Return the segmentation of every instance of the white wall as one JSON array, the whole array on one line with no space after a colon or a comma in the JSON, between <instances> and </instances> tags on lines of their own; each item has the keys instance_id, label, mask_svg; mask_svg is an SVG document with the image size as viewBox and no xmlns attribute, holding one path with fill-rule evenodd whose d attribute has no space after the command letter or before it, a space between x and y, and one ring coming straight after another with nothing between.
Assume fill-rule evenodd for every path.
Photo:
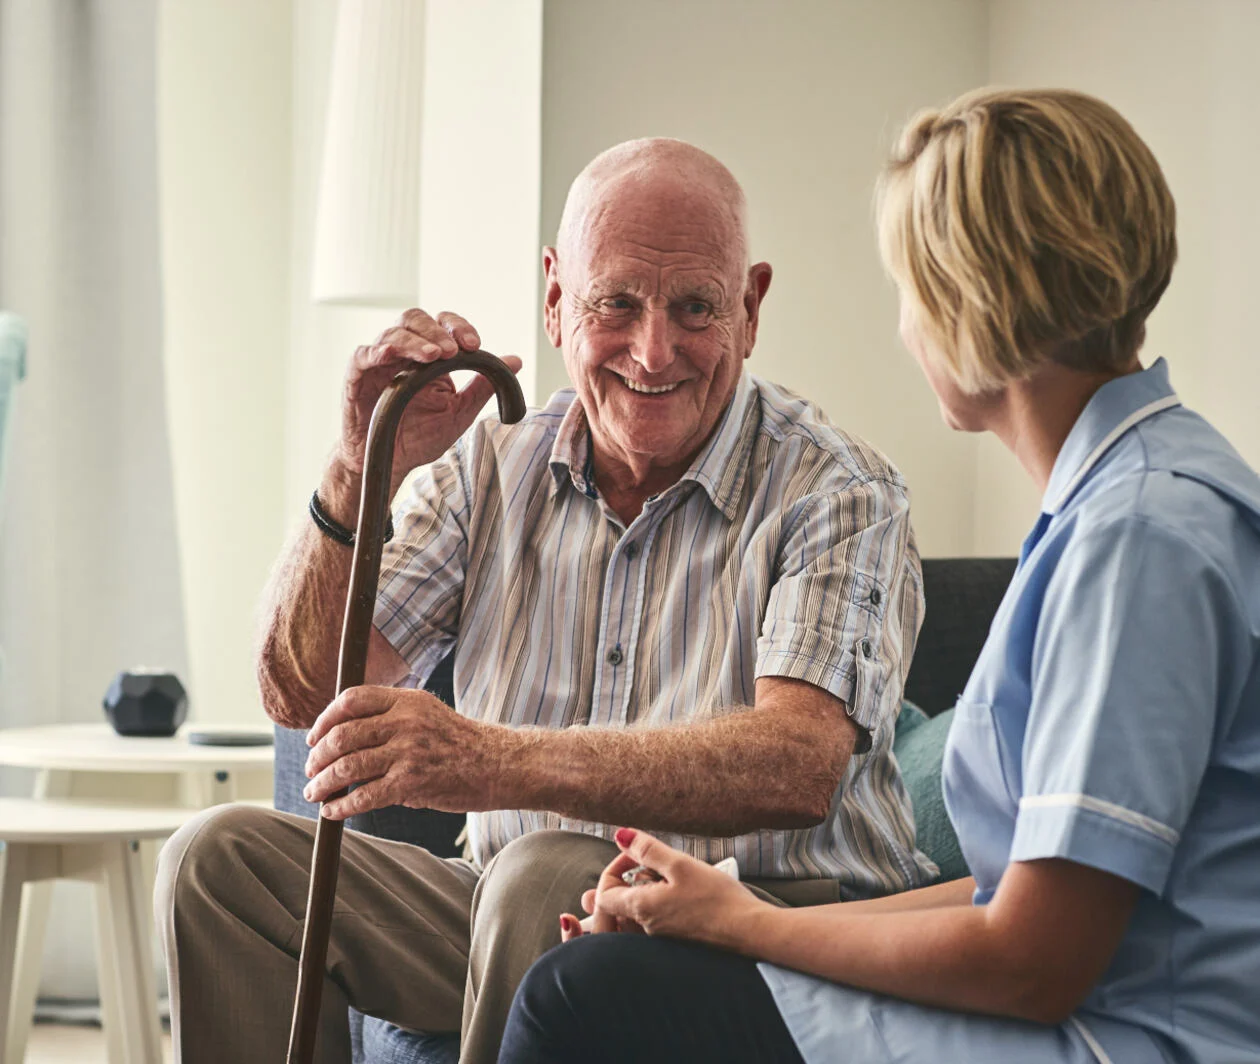
<instances>
[{"instance_id":1,"label":"white wall","mask_svg":"<svg viewBox=\"0 0 1260 1064\"><path fill-rule=\"evenodd\" d=\"M526 363L520 377L527 399L534 400L538 309L539 104L541 73L541 0L426 0L424 119L418 134L422 139L420 305L431 312L455 310L477 325L487 351L520 355ZM285 498L290 520L305 520L305 504L336 436L342 376L353 348L372 339L398 316L397 311L311 304L310 260L336 0L306 0L294 7L293 223L288 457Z\"/></svg>"},{"instance_id":2,"label":"white wall","mask_svg":"<svg viewBox=\"0 0 1260 1064\"><path fill-rule=\"evenodd\" d=\"M569 180L593 154L626 137L663 133L692 139L728 162L750 194L753 252L777 267L752 368L815 398L837 421L881 446L910 479L921 546L926 555L1013 552L1034 516L1038 499L1023 475L994 442L950 434L896 333L895 295L880 274L871 227L870 192L889 140L910 112L983 82L1072 85L1101 94L1129 115L1163 162L1179 204L1182 259L1164 304L1152 320L1148 352L1169 355L1179 390L1260 465L1260 426L1251 414L1260 381L1246 320L1257 275L1250 250L1260 244L1260 206L1250 187L1260 164L1253 130L1260 74L1247 49L1260 35L1260 4L1248 1L898 0L883 3L727 0L637 0L632 18L609 0L428 0L423 144L421 306L464 311L481 329L488 348L525 357L525 393L537 402L565 382L563 366L538 329L538 246L551 239ZM258 712L249 651L255 603L286 526L298 521L336 432L340 381L349 352L387 326L394 312L313 306L309 301L310 248L336 0L162 1L161 148L169 390L196 715L227 719Z\"/></svg>"},{"instance_id":3,"label":"white wall","mask_svg":"<svg viewBox=\"0 0 1260 1064\"><path fill-rule=\"evenodd\" d=\"M1071 85L1099 93L1129 115L1164 164L1179 204L1182 259L1165 302L1152 320L1148 352L1168 354L1182 395L1217 423L1253 463L1260 464L1260 427L1249 413L1260 379L1260 361L1249 359L1243 319L1257 274L1248 258L1260 235L1257 200L1248 187L1259 162L1253 129L1260 71L1246 51L1260 36L1260 4L1250 0L1064 0L892 0L879 4L801 0L636 0L631 19L615 0L547 0L539 23L540 0L429 0L424 138L422 306L463 310L481 327L488 348L526 357L526 395L540 401L567 380L539 327L537 247L551 239L569 181L597 151L628 137L662 133L691 139L728 162L749 193L754 254L777 267L752 368L815 398L836 421L883 447L910 480L921 547L925 555L1012 553L1036 514L1038 498L1024 475L994 441L956 435L943 427L929 391L897 340L894 292L880 274L871 225L870 189L891 137L913 111L984 83ZM292 335L286 512L296 521L336 430L337 383L350 350L389 322L385 312L309 306L309 246L334 0L307 0L295 7Z\"/></svg>"},{"instance_id":4,"label":"white wall","mask_svg":"<svg viewBox=\"0 0 1260 1064\"><path fill-rule=\"evenodd\" d=\"M290 336L283 401L289 411L285 444L284 509L286 526L306 519L306 505L337 435L341 383L348 360L355 347L370 341L398 316L391 310L316 305L311 302L311 255L337 7L337 0L301 0L292 9L292 125L286 144L292 156L290 215L291 227L289 290L286 294Z\"/></svg>"},{"instance_id":5,"label":"white wall","mask_svg":"<svg viewBox=\"0 0 1260 1064\"><path fill-rule=\"evenodd\" d=\"M548 0L545 8L542 213L544 234L550 242L570 180L595 153L627 137L671 135L698 143L730 166L750 198L753 259L768 259L776 269L750 371L776 379L817 401L836 422L879 445L900 467L911 485L919 545L926 555L970 553L977 442L944 429L929 391L897 339L895 294L881 274L872 228L871 197L875 176L894 132L913 111L984 82L986 67L986 12L983 0L886 0L882 3L726 0L637 0L628 14L621 0ZM542 395L565 383L562 363L542 338L539 381Z\"/></svg>"},{"instance_id":6,"label":"white wall","mask_svg":"<svg viewBox=\"0 0 1260 1064\"><path fill-rule=\"evenodd\" d=\"M1260 4L1250 0L1057 0L990 0L989 79L996 84L1072 87L1100 95L1128 118L1159 159L1177 202L1180 257L1171 285L1151 319L1143 361L1167 356L1175 385L1185 402L1210 419L1254 466L1260 466L1260 420L1256 416L1260 386L1260 358L1256 357L1255 299L1260 280L1255 251L1260 245L1260 198L1256 193L1260 162L1260 67L1253 54L1260 39ZM1013 553L1035 517L1039 501L1022 472L995 441L985 441L979 454L975 513L977 553Z\"/></svg>"},{"instance_id":7,"label":"white wall","mask_svg":"<svg viewBox=\"0 0 1260 1064\"><path fill-rule=\"evenodd\" d=\"M476 325L485 348L497 354L518 354L525 362L519 378L528 400L536 400L536 330L540 315L540 103L542 87L543 0L428 0L421 204L421 307L457 310Z\"/></svg>"},{"instance_id":8,"label":"white wall","mask_svg":"<svg viewBox=\"0 0 1260 1064\"><path fill-rule=\"evenodd\" d=\"M291 164L291 16L289 0L161 0L159 17L158 130L168 407L191 674L190 716L202 720L236 721L262 719L252 662L256 600L280 546L286 412L284 372L289 344L287 321Z\"/></svg>"}]
</instances>

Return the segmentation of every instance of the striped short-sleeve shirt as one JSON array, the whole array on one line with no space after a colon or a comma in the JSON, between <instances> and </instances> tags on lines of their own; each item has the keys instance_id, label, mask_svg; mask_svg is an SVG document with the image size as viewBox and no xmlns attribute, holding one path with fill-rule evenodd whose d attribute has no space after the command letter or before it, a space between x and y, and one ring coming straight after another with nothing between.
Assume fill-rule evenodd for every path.
<instances>
[{"instance_id":1,"label":"striped short-sleeve shirt","mask_svg":"<svg viewBox=\"0 0 1260 1064\"><path fill-rule=\"evenodd\" d=\"M822 824L802 830L762 830L732 839L663 834L666 841L708 862L732 855L749 878L836 878L843 898L877 895L923 885L936 871L915 846L911 808L891 751L895 718L923 610L921 580L903 479L879 452L833 426L817 408L780 387L744 374L717 430L680 481L648 502L628 527L603 502L595 485L586 415L570 389L516 425L480 421L442 459L423 469L394 521L399 533L385 550L375 623L409 666L408 686L419 686L453 647L457 709L470 717L510 726L661 727L752 707L759 676L793 677L821 687L845 703L862 736ZM483 864L512 839L536 829L566 829L610 837L614 828L541 811L500 810L468 814L473 857Z\"/></svg>"}]
</instances>

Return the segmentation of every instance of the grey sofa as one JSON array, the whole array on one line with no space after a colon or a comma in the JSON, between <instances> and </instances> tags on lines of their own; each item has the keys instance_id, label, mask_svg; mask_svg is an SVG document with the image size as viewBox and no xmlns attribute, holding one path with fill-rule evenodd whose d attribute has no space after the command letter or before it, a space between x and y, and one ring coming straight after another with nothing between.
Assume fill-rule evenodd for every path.
<instances>
[{"instance_id":1,"label":"grey sofa","mask_svg":"<svg viewBox=\"0 0 1260 1064\"><path fill-rule=\"evenodd\" d=\"M929 720L913 728L899 726L895 747L914 806L921 847L939 864L945 878L966 873L940 799L939 773L940 751L952 706L963 689L1015 567L1014 558L924 559L924 589L928 607L904 694ZM417 1034L351 1011L351 1026L356 1064L458 1064L458 1036ZM421 845L441 856L456 856L455 839L463 824L462 815L394 807L351 819L349 827L385 838ZM303 766L308 752L303 733L277 727L275 751L275 808L314 817L318 809L302 799ZM438 667L427 686L436 696L454 705L452 667L449 658ZM903 713L903 720L923 721L923 714Z\"/></svg>"}]
</instances>

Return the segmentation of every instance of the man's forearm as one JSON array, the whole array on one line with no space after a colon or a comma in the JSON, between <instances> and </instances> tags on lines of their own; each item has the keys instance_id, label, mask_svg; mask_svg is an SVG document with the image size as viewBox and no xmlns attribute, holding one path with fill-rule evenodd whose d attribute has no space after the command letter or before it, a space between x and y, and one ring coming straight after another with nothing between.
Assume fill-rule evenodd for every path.
<instances>
[{"instance_id":1,"label":"man's forearm","mask_svg":"<svg viewBox=\"0 0 1260 1064\"><path fill-rule=\"evenodd\" d=\"M830 720L748 709L700 723L668 727L618 730L574 726L565 730L525 729L506 734L502 784L495 797L501 808L544 809L579 819L629 825L654 830L728 837L760 829L784 829L811 826L824 820L852 749L853 731L848 719Z\"/></svg>"},{"instance_id":2,"label":"man's forearm","mask_svg":"<svg viewBox=\"0 0 1260 1064\"><path fill-rule=\"evenodd\" d=\"M339 644L353 551L321 534L311 521L306 521L288 547L269 582L264 601L257 669L264 707L273 720L288 727L308 727L334 697ZM343 524L353 528L357 519L359 479L339 472L331 463L318 490L326 512Z\"/></svg>"}]
</instances>

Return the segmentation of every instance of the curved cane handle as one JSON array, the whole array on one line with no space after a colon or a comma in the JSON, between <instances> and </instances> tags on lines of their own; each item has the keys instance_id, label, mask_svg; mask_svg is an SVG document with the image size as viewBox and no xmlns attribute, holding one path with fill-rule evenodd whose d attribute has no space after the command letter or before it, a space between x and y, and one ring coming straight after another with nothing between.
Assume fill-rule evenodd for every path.
<instances>
[{"instance_id":1,"label":"curved cane handle","mask_svg":"<svg viewBox=\"0 0 1260 1064\"><path fill-rule=\"evenodd\" d=\"M427 383L453 370L474 370L486 376L495 385L501 421L514 424L525 416L526 404L516 376L500 359L484 351L465 351L453 357L401 371L378 398L369 426L360 506L338 664L337 693L363 683L380 567L396 433L408 401ZM343 823L320 817L317 825L287 1064L312 1064L338 871Z\"/></svg>"}]
</instances>

